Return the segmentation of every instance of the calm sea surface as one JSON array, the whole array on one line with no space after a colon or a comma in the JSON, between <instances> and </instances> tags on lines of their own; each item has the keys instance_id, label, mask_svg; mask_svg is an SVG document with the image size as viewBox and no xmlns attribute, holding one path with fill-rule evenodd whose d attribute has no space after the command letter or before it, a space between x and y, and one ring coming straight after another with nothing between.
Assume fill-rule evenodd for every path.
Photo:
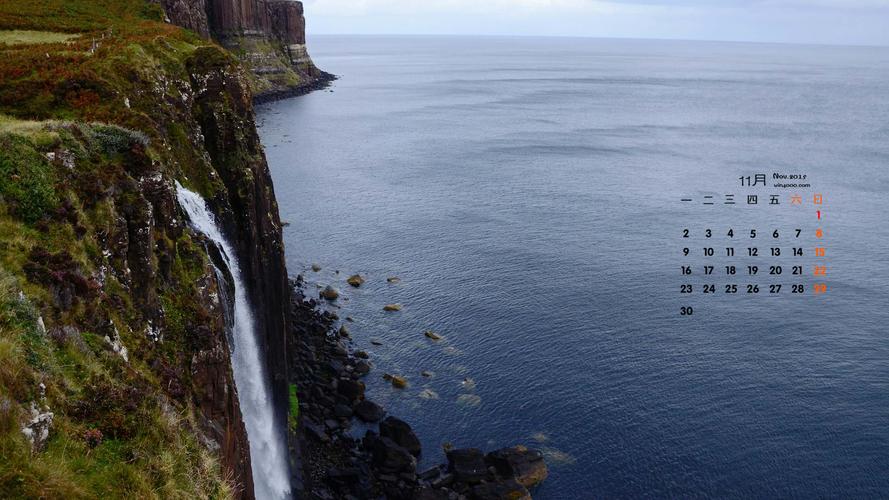
<instances>
[{"instance_id":1,"label":"calm sea surface","mask_svg":"<svg viewBox=\"0 0 889 500\"><path fill-rule=\"evenodd\" d=\"M544 449L552 472L534 498L655 497L889 497L889 49L709 43L528 38L407 37L315 37L309 43L317 65L342 77L332 90L259 107L261 129L282 214L290 271L341 289L340 317L352 316L355 346L369 351L376 368L368 378L370 397L413 425L424 443L424 465L443 460L442 443L490 449L522 442ZM763 255L773 229L781 229L782 260L713 257L715 265L784 264L784 286L799 282L811 287L809 255L805 278L790 278L791 228L801 227L807 253L814 245L812 208L746 206L738 176L772 172L805 173L813 187L799 193L824 192L830 287L826 296L722 294L723 283L747 283L752 278L715 276L719 294L700 294L705 275L681 276L681 264L704 265L701 247L750 246L744 239L729 240L724 231L759 229ZM700 198L736 193L741 205L703 207ZM411 386L400 392L381 379L383 373L404 374ZM360 271L368 280L359 290L345 285L345 278ZM383 313L383 304L403 303L402 312ZM679 317L681 305L694 305L694 317ZM423 337L428 328L445 337L437 343ZM695 284L692 296L678 293L683 283ZM704 227L719 233L706 242ZM776 190L757 188L761 198Z\"/></svg>"}]
</instances>

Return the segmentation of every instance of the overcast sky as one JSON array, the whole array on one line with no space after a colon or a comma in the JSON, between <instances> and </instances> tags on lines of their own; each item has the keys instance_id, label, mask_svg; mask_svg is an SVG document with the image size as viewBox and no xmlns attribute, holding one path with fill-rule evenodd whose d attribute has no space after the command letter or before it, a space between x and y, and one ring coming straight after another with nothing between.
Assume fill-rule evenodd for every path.
<instances>
[{"instance_id":1,"label":"overcast sky","mask_svg":"<svg viewBox=\"0 0 889 500\"><path fill-rule=\"evenodd\" d=\"M889 0L304 0L309 34L461 34L617 37L844 44L889 45Z\"/></svg>"}]
</instances>

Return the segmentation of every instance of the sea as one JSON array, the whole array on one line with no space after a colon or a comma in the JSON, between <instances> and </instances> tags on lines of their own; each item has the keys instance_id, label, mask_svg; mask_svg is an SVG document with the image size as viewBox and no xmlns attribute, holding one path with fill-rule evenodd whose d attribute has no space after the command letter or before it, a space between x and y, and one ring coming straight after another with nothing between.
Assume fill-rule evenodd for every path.
<instances>
[{"instance_id":1,"label":"sea","mask_svg":"<svg viewBox=\"0 0 889 500\"><path fill-rule=\"evenodd\" d=\"M309 294L330 283L343 293L330 307L349 327L354 349L366 349L375 368L367 378L368 397L411 424L423 442L420 469L445 461L445 446L492 449L521 443L544 452L550 477L532 492L536 499L673 497L780 498L873 498L889 496L889 48L614 39L428 36L313 36L308 45L316 65L340 77L329 89L256 108L282 218L289 271L305 277ZM406 376L408 388L394 389L383 374ZM348 286L345 278L358 272L367 280L359 289ZM401 312L383 311L391 302L403 305Z\"/></svg>"}]
</instances>

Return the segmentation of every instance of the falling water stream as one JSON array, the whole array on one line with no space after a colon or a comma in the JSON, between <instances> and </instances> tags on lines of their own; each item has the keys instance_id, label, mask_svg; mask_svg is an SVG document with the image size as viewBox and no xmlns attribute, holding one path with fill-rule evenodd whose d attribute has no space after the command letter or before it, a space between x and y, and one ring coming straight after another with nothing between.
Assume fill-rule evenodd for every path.
<instances>
[{"instance_id":1,"label":"falling water stream","mask_svg":"<svg viewBox=\"0 0 889 500\"><path fill-rule=\"evenodd\" d=\"M232 277L234 293L232 320L229 325L232 341L230 346L234 376L242 414L248 435L256 499L280 499L289 496L290 485L282 433L277 429L269 387L257 344L253 315L247 296L236 254L222 234L214 216L201 196L184 188L177 183L177 196L180 204L187 213L193 228L207 237L217 246Z\"/></svg>"}]
</instances>

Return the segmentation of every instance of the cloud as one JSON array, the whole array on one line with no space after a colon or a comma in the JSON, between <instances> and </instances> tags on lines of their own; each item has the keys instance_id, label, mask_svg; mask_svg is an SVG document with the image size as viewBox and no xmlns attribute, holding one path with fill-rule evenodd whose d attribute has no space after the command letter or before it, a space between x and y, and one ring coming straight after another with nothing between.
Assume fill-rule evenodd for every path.
<instances>
[{"instance_id":1,"label":"cloud","mask_svg":"<svg viewBox=\"0 0 889 500\"><path fill-rule=\"evenodd\" d=\"M648 38L672 38L809 43L888 45L889 36L885 21L889 18L889 0L304 0L311 33L552 35Z\"/></svg>"}]
</instances>

